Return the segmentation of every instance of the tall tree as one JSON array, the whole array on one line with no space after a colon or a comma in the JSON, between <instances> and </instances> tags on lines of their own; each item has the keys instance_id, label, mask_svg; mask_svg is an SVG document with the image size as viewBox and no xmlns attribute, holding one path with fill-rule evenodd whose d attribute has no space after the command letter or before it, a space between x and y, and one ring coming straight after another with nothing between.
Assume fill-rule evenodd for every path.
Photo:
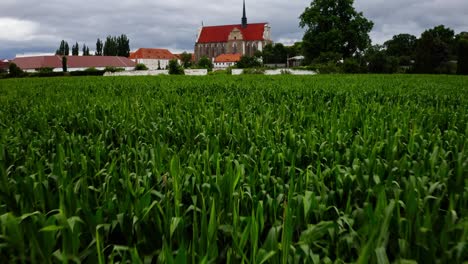
<instances>
[{"instance_id":1,"label":"tall tree","mask_svg":"<svg viewBox=\"0 0 468 264\"><path fill-rule=\"evenodd\" d=\"M385 42L384 45L386 49L388 55L398 57L402 57L404 56L413 58L414 56L414 52L416 45L417 37L409 34L400 34L399 35L395 35L392 39Z\"/></svg>"},{"instance_id":2,"label":"tall tree","mask_svg":"<svg viewBox=\"0 0 468 264\"><path fill-rule=\"evenodd\" d=\"M56 51L56 55L69 55L69 47L68 43L64 40L62 40L60 44L60 46L58 50Z\"/></svg>"},{"instance_id":3,"label":"tall tree","mask_svg":"<svg viewBox=\"0 0 468 264\"><path fill-rule=\"evenodd\" d=\"M314 0L305 10L300 17L300 27L307 28L303 40L303 49L306 63L310 63L313 60L319 57L321 53L334 53L338 54L343 58L348 58L354 56L357 52L362 52L370 45L371 41L369 37L369 33L373 27L373 22L365 18L361 12L357 12L353 6L354 0Z\"/></svg>"},{"instance_id":4,"label":"tall tree","mask_svg":"<svg viewBox=\"0 0 468 264\"><path fill-rule=\"evenodd\" d=\"M96 44L96 51L95 55L98 56L102 56L103 54L103 43L98 37Z\"/></svg>"},{"instance_id":5,"label":"tall tree","mask_svg":"<svg viewBox=\"0 0 468 264\"><path fill-rule=\"evenodd\" d=\"M464 35L464 36L460 34L459 37L457 35L458 43L458 61L457 74L464 75L468 75L468 34Z\"/></svg>"},{"instance_id":6,"label":"tall tree","mask_svg":"<svg viewBox=\"0 0 468 264\"><path fill-rule=\"evenodd\" d=\"M454 31L441 25L422 33L421 38L417 41L415 53L415 68L417 73L448 73L447 64L450 59L451 52L451 47L453 46L454 36Z\"/></svg>"},{"instance_id":7,"label":"tall tree","mask_svg":"<svg viewBox=\"0 0 468 264\"><path fill-rule=\"evenodd\" d=\"M89 47L87 47L84 43L83 47L83 51L82 49L83 54L81 55L86 56L90 56L90 54Z\"/></svg>"},{"instance_id":8,"label":"tall tree","mask_svg":"<svg viewBox=\"0 0 468 264\"><path fill-rule=\"evenodd\" d=\"M74 56L78 56L79 54L79 45L76 41L76 44L72 46L72 55Z\"/></svg>"},{"instance_id":9,"label":"tall tree","mask_svg":"<svg viewBox=\"0 0 468 264\"><path fill-rule=\"evenodd\" d=\"M192 62L192 54L190 53L184 52L181 54L181 58L182 66L185 68L189 68L191 66Z\"/></svg>"},{"instance_id":10,"label":"tall tree","mask_svg":"<svg viewBox=\"0 0 468 264\"><path fill-rule=\"evenodd\" d=\"M117 55L120 56L125 57L129 57L130 55L130 42L128 38L125 34L120 35L122 36L117 37L117 51L118 49Z\"/></svg>"}]
</instances>

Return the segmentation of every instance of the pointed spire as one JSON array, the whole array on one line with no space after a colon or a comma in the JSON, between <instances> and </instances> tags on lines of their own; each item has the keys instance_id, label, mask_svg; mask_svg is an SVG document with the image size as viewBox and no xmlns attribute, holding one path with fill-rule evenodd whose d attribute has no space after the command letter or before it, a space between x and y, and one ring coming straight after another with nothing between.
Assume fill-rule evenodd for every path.
<instances>
[{"instance_id":1,"label":"pointed spire","mask_svg":"<svg viewBox=\"0 0 468 264\"><path fill-rule=\"evenodd\" d=\"M247 26L246 8L245 7L245 0L243 2L243 11L242 24L242 28L246 28Z\"/></svg>"}]
</instances>

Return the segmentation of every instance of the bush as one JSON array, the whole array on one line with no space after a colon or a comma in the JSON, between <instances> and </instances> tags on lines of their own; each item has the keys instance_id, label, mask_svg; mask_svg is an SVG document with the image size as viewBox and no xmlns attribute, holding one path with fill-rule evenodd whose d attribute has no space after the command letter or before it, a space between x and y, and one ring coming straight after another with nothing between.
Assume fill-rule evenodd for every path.
<instances>
[{"instance_id":1,"label":"bush","mask_svg":"<svg viewBox=\"0 0 468 264\"><path fill-rule=\"evenodd\" d=\"M345 59L342 65L342 69L344 73L349 73L353 74L360 73L364 72L358 60L357 60L353 58Z\"/></svg>"},{"instance_id":2,"label":"bush","mask_svg":"<svg viewBox=\"0 0 468 264\"><path fill-rule=\"evenodd\" d=\"M49 73L53 72L54 68L48 67L45 67L41 68L35 70L39 73Z\"/></svg>"},{"instance_id":3,"label":"bush","mask_svg":"<svg viewBox=\"0 0 468 264\"><path fill-rule=\"evenodd\" d=\"M41 72L40 71L35 73L31 73L30 72L29 77L60 77L65 76L65 73L63 72L55 72L51 71L49 72L45 71Z\"/></svg>"},{"instance_id":4,"label":"bush","mask_svg":"<svg viewBox=\"0 0 468 264\"><path fill-rule=\"evenodd\" d=\"M184 75L184 70L179 64L177 60L174 59L169 62L169 74L174 75Z\"/></svg>"},{"instance_id":5,"label":"bush","mask_svg":"<svg viewBox=\"0 0 468 264\"><path fill-rule=\"evenodd\" d=\"M9 76L12 77L23 77L25 74L22 69L18 67L15 63L10 63L9 68Z\"/></svg>"},{"instance_id":6,"label":"bush","mask_svg":"<svg viewBox=\"0 0 468 264\"><path fill-rule=\"evenodd\" d=\"M342 72L341 69L335 62L330 61L326 63L321 63L312 65L311 69L312 68L320 74L331 74L340 73Z\"/></svg>"},{"instance_id":7,"label":"bush","mask_svg":"<svg viewBox=\"0 0 468 264\"><path fill-rule=\"evenodd\" d=\"M104 71L109 72L113 72L111 73L118 72L122 72L126 70L123 68L119 68L110 66L106 66L108 67L105 67Z\"/></svg>"},{"instance_id":8,"label":"bush","mask_svg":"<svg viewBox=\"0 0 468 264\"><path fill-rule=\"evenodd\" d=\"M205 56L203 56L199 61L197 67L198 65L198 68L206 69L210 72L211 72L214 66L211 60Z\"/></svg>"},{"instance_id":9,"label":"bush","mask_svg":"<svg viewBox=\"0 0 468 264\"><path fill-rule=\"evenodd\" d=\"M148 70L148 68L145 64L139 63L135 66L135 70L138 71L144 71Z\"/></svg>"},{"instance_id":10,"label":"bush","mask_svg":"<svg viewBox=\"0 0 468 264\"><path fill-rule=\"evenodd\" d=\"M257 57L242 56L240 60L236 63L236 67L241 69L252 68L258 68L262 66L262 64Z\"/></svg>"},{"instance_id":11,"label":"bush","mask_svg":"<svg viewBox=\"0 0 468 264\"><path fill-rule=\"evenodd\" d=\"M105 72L104 70L98 70L94 68L89 68L83 71L74 71L69 73L70 76L103 76Z\"/></svg>"},{"instance_id":12,"label":"bush","mask_svg":"<svg viewBox=\"0 0 468 264\"><path fill-rule=\"evenodd\" d=\"M261 68L245 68L242 73L243 74L263 74L265 73L265 69Z\"/></svg>"}]
</instances>

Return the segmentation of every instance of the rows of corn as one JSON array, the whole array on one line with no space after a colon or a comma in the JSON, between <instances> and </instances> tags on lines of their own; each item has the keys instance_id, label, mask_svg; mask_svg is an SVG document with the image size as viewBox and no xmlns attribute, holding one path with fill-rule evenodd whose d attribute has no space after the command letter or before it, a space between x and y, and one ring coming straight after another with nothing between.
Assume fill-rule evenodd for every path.
<instances>
[{"instance_id":1,"label":"rows of corn","mask_svg":"<svg viewBox=\"0 0 468 264\"><path fill-rule=\"evenodd\" d=\"M468 77L404 76L321 76L317 77L215 76L196 78L172 77L103 78L73 78L0 80L0 263L362 263L462 263L468 259Z\"/></svg>"}]
</instances>

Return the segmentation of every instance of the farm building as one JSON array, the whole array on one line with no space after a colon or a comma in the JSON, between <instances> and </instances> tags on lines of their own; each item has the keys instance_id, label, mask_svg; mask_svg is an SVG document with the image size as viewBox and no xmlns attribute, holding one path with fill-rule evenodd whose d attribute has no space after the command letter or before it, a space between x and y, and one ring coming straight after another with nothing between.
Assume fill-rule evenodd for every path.
<instances>
[{"instance_id":1,"label":"farm building","mask_svg":"<svg viewBox=\"0 0 468 264\"><path fill-rule=\"evenodd\" d=\"M244 2L242 24L213 26L204 26L200 28L196 42L194 52L196 61L205 56L213 60L218 56L222 54L234 54L238 53L242 55L253 56L256 51L262 51L264 46L271 43L271 29L269 23L262 23L248 24L247 21L245 5L245 0Z\"/></svg>"},{"instance_id":2,"label":"farm building","mask_svg":"<svg viewBox=\"0 0 468 264\"><path fill-rule=\"evenodd\" d=\"M122 68L126 70L133 70L136 64L127 58L114 56L67 56L67 67L69 72L76 71L81 71L90 68L95 68L99 70L103 70L108 67ZM11 62L14 63L23 70L27 72L34 72L42 68L52 68L54 72L58 72L62 71L62 56L57 55L53 56L45 56L23 57L17 57Z\"/></svg>"},{"instance_id":3,"label":"farm building","mask_svg":"<svg viewBox=\"0 0 468 264\"><path fill-rule=\"evenodd\" d=\"M169 66L169 61L174 59L178 60L178 57L173 54L167 49L145 48L141 48L136 51L130 54L129 59L139 64L144 64L151 70L165 69Z\"/></svg>"},{"instance_id":4,"label":"farm building","mask_svg":"<svg viewBox=\"0 0 468 264\"><path fill-rule=\"evenodd\" d=\"M214 68L216 68L221 69L230 67L235 65L241 58L241 54L237 53L235 54L222 54L216 57L214 61Z\"/></svg>"},{"instance_id":5,"label":"farm building","mask_svg":"<svg viewBox=\"0 0 468 264\"><path fill-rule=\"evenodd\" d=\"M8 60L0 60L0 72L8 71L8 69L9 65Z\"/></svg>"}]
</instances>

